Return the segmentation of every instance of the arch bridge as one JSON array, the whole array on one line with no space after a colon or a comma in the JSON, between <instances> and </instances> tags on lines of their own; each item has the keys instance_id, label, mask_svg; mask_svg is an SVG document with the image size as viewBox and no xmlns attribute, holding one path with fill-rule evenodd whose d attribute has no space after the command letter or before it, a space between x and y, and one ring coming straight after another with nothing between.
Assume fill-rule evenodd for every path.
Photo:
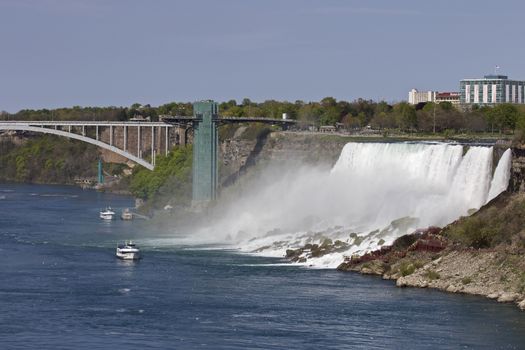
<instances>
[{"instance_id":1,"label":"arch bridge","mask_svg":"<svg viewBox=\"0 0 525 350\"><path fill-rule=\"evenodd\" d=\"M51 134L78 140L92 144L104 149L111 151L147 168L152 171L155 166L156 155L162 152L167 154L173 143L169 130L174 127L172 124L161 122L130 121L126 122L100 121L0 121L0 131L22 131ZM145 157L150 154L149 160Z\"/></svg>"}]
</instances>

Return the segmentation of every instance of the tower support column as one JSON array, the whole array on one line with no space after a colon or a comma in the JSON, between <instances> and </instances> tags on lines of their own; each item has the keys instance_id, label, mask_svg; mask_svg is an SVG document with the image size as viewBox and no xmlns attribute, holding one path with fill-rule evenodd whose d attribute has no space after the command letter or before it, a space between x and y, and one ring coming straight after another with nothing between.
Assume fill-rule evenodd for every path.
<instances>
[{"instance_id":1,"label":"tower support column","mask_svg":"<svg viewBox=\"0 0 525 350\"><path fill-rule=\"evenodd\" d=\"M213 101L200 101L193 104L194 117L195 119L193 126L194 131L193 148L193 206L201 206L216 199L217 195L218 177L218 168L217 164L218 154L218 131L217 127L218 117L218 104Z\"/></svg>"}]
</instances>

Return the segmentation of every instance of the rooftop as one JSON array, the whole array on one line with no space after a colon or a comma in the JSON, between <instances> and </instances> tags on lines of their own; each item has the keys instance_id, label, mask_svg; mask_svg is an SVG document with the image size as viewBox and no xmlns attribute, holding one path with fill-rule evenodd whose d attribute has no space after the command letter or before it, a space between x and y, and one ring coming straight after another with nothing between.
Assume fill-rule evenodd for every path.
<instances>
[{"instance_id":1,"label":"rooftop","mask_svg":"<svg viewBox=\"0 0 525 350\"><path fill-rule=\"evenodd\" d=\"M507 75L486 75L482 78L467 78L460 80L463 81L478 81L497 80L504 80L513 82L515 81L519 81L521 82L523 80L515 80L509 79Z\"/></svg>"},{"instance_id":2,"label":"rooftop","mask_svg":"<svg viewBox=\"0 0 525 350\"><path fill-rule=\"evenodd\" d=\"M492 79L490 80L499 79L508 79L508 76L504 75L485 75L484 78L487 79Z\"/></svg>"},{"instance_id":3,"label":"rooftop","mask_svg":"<svg viewBox=\"0 0 525 350\"><path fill-rule=\"evenodd\" d=\"M440 98L447 97L458 97L460 96L459 92L441 92L437 93L436 97Z\"/></svg>"}]
</instances>

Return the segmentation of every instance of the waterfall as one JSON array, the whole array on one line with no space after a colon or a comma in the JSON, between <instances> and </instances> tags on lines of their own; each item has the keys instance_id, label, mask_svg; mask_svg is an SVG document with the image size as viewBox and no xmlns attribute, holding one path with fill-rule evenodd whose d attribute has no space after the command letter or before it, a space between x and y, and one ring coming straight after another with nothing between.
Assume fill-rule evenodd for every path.
<instances>
[{"instance_id":1,"label":"waterfall","mask_svg":"<svg viewBox=\"0 0 525 350\"><path fill-rule=\"evenodd\" d=\"M506 190L508 186L510 178L510 171L512 163L512 153L510 149L507 149L502 156L497 166L492 180L488 197L488 201L489 201L496 197L500 193Z\"/></svg>"},{"instance_id":2,"label":"waterfall","mask_svg":"<svg viewBox=\"0 0 525 350\"><path fill-rule=\"evenodd\" d=\"M233 204L209 230L204 230L204 236L218 242L227 241L244 251L273 256L283 256L286 250L301 247L308 243L319 244L325 239L340 240L348 245L348 250L310 259L307 264L320 267L335 267L343 260L343 256L362 254L394 241L399 236L430 226L443 226L481 206L504 190L508 184L511 153L506 151L492 176L492 147L469 146L467 150L462 145L419 143L348 143L343 149L336 163L330 171L306 167L260 173L260 186L253 185Z\"/></svg>"},{"instance_id":3,"label":"waterfall","mask_svg":"<svg viewBox=\"0 0 525 350\"><path fill-rule=\"evenodd\" d=\"M389 222L400 217L418 217L421 226L436 225L443 225L462 215L466 215L470 209L479 209L486 201L490 185L492 169L492 147L470 147L464 156L462 145L393 143L389 144L361 143L349 143L344 148L337 162L331 171L332 175L336 174L353 182L358 175L361 179L359 184L366 190L360 203L366 202L368 195L378 192L383 193L379 213L382 220ZM339 179L338 182L344 182L344 179Z\"/></svg>"}]
</instances>

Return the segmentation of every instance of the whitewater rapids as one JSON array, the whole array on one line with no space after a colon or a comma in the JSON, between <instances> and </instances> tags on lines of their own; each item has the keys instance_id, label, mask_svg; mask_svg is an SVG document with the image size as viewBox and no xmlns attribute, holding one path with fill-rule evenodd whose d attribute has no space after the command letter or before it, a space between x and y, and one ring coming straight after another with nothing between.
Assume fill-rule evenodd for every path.
<instances>
[{"instance_id":1,"label":"whitewater rapids","mask_svg":"<svg viewBox=\"0 0 525 350\"><path fill-rule=\"evenodd\" d=\"M348 256L365 253L391 243L397 238L420 228L445 225L478 209L507 188L510 175L511 153L508 149L493 170L493 147L419 143L348 143L342 151L337 162L329 172L309 167L303 167L281 172L278 176L261 175L260 186L251 186L212 226L199 232L201 242L227 242L244 252L279 257L283 257L287 249L296 249L308 243L320 244L327 238L349 244L346 251L330 254L317 258L310 258L305 264L312 267L335 268Z\"/></svg>"}]
</instances>

